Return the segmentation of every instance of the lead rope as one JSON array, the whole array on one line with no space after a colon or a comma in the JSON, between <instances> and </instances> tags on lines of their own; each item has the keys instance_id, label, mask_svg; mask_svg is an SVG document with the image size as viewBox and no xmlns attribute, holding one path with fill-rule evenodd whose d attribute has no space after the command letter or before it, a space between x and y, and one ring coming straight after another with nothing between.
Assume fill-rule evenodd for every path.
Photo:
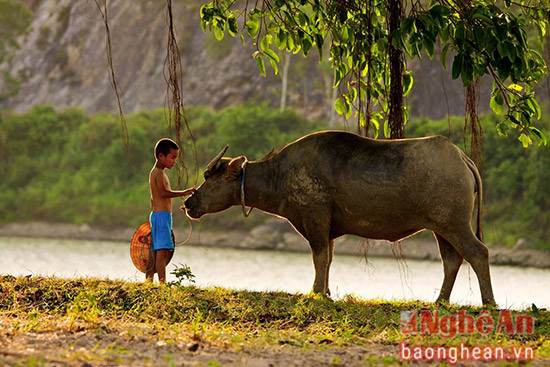
<instances>
[{"instance_id":1,"label":"lead rope","mask_svg":"<svg viewBox=\"0 0 550 367\"><path fill-rule=\"evenodd\" d=\"M192 225L190 220L187 217L187 221L189 226L189 233L187 237L183 242L179 243L175 243L175 247L180 247L186 245L191 239L191 238L193 231Z\"/></svg>"},{"instance_id":2,"label":"lead rope","mask_svg":"<svg viewBox=\"0 0 550 367\"><path fill-rule=\"evenodd\" d=\"M245 195L244 191L245 177L245 173L246 165L248 164L248 160L243 163L242 169L241 184L241 204L243 213L245 217L249 216L253 208L254 207L250 207L248 211L246 210L245 203Z\"/></svg>"}]
</instances>

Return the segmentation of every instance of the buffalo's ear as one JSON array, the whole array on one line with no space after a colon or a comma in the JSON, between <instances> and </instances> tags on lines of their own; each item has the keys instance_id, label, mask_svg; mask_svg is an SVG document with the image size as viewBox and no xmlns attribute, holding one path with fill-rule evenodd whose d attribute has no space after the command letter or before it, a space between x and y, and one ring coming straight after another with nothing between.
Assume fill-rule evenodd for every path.
<instances>
[{"instance_id":1,"label":"buffalo's ear","mask_svg":"<svg viewBox=\"0 0 550 367\"><path fill-rule=\"evenodd\" d=\"M244 156L240 156L231 160L227 168L226 174L227 178L231 180L235 180L239 178L241 173L242 167L242 166L247 159Z\"/></svg>"}]
</instances>

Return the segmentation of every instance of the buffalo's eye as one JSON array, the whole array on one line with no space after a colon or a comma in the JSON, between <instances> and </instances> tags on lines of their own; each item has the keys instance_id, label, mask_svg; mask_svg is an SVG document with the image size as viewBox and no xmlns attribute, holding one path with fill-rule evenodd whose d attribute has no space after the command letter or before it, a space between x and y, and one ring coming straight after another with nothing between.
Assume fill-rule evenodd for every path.
<instances>
[{"instance_id":1,"label":"buffalo's eye","mask_svg":"<svg viewBox=\"0 0 550 367\"><path fill-rule=\"evenodd\" d=\"M209 171L205 171L204 174L204 179L206 180L211 177L211 173Z\"/></svg>"}]
</instances>

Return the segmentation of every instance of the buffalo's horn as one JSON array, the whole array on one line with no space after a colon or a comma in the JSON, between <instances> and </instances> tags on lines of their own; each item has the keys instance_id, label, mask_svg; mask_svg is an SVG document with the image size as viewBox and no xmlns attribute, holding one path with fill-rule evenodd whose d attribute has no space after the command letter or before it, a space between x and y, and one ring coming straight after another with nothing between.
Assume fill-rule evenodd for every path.
<instances>
[{"instance_id":1,"label":"buffalo's horn","mask_svg":"<svg viewBox=\"0 0 550 367\"><path fill-rule=\"evenodd\" d=\"M207 166L206 170L209 171L216 165L223 156L227 150L229 146L227 144L212 160Z\"/></svg>"},{"instance_id":2,"label":"buffalo's horn","mask_svg":"<svg viewBox=\"0 0 550 367\"><path fill-rule=\"evenodd\" d=\"M265 156L261 159L259 160L262 161L267 160L271 158L274 154L275 149L273 146L272 148L266 156Z\"/></svg>"}]
</instances>

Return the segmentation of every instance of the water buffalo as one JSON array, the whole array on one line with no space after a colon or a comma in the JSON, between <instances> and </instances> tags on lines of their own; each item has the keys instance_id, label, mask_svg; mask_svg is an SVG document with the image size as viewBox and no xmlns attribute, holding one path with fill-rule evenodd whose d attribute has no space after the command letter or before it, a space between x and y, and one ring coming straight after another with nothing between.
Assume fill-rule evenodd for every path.
<instances>
[{"instance_id":1,"label":"water buffalo","mask_svg":"<svg viewBox=\"0 0 550 367\"><path fill-rule=\"evenodd\" d=\"M227 146L210 162L204 174L205 180L184 204L188 216L194 220L208 213L219 212L235 205L249 206L287 219L310 244L315 269L314 292L326 295L330 294L328 283L329 268L333 257L334 239L345 234L352 234L366 238L395 241L408 237L423 229L430 229L436 237L444 269L444 279L437 302L448 301L460 266L465 258L470 263L478 277L483 304L494 303L488 260L488 250L481 241L479 216L481 212L482 184L476 165L457 147L443 136L397 140L374 140L343 131L324 131L307 135L260 160L248 162L247 157L223 158ZM478 207L477 236L473 233L471 222L477 192Z\"/></svg>"}]
</instances>

